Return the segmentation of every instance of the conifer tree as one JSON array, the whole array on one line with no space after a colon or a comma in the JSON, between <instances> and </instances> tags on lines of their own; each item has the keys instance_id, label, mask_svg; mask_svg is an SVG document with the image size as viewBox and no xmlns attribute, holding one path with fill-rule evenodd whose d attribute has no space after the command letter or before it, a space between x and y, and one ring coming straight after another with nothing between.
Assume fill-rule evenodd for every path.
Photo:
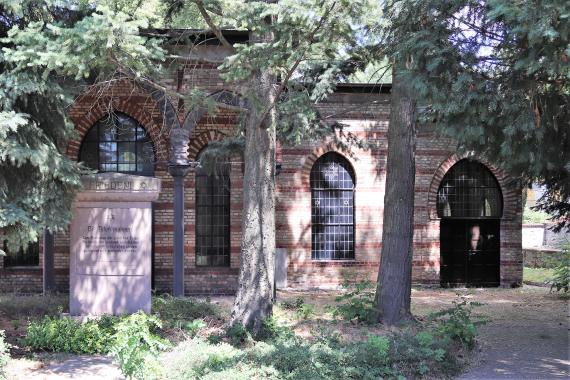
<instances>
[{"instance_id":1,"label":"conifer tree","mask_svg":"<svg viewBox=\"0 0 570 380\"><path fill-rule=\"evenodd\" d=\"M402 36L398 44L390 48L410 57L409 64L402 74L427 110L421 115L424 122L435 124L439 132L457 139L459 150L472 151L505 170L522 184L533 181L546 186L545 196L539 201L538 208L549 212L559 223L559 228L570 225L570 2L563 0L526 1L522 0L396 0L387 3L389 24L384 34ZM414 28L417 23L423 24L421 29Z\"/></svg>"},{"instance_id":2,"label":"conifer tree","mask_svg":"<svg viewBox=\"0 0 570 380\"><path fill-rule=\"evenodd\" d=\"M96 9L81 1L65 3L48 0L27 0L19 2L0 0L0 68L0 227L10 246L15 247L37 239L40 232L46 227L53 232L67 228L70 216L70 205L74 195L80 186L79 176L86 170L65 155L66 143L73 129L66 112L74 97L89 84L107 78L116 72L118 63L137 75L143 75L153 70L163 57L163 52L158 43L139 36L139 29L149 24L143 16L135 20L121 11L117 13L104 6Z\"/></svg>"}]
</instances>

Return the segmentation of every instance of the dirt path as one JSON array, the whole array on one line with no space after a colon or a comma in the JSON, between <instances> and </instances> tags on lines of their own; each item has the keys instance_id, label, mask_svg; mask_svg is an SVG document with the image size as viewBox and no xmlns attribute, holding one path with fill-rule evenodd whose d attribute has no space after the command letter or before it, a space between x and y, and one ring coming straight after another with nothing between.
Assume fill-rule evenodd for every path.
<instances>
[{"instance_id":1,"label":"dirt path","mask_svg":"<svg viewBox=\"0 0 570 380\"><path fill-rule=\"evenodd\" d=\"M492 320L480 329L480 352L470 369L459 380L498 379L561 379L570 377L569 336L569 312L568 301L555 294L550 294L546 288L526 286L518 289L495 289L450 291L440 290L418 291L414 292L413 303L416 312L421 314L449 303L456 297L456 292L474 301L484 303L478 313L488 317Z\"/></svg>"}]
</instances>

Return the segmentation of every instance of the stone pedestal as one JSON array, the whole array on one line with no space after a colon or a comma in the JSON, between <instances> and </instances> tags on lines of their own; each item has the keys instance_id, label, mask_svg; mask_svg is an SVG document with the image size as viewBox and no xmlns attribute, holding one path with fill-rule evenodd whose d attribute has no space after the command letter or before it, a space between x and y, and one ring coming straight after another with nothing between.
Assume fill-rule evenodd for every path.
<instances>
[{"instance_id":1,"label":"stone pedestal","mask_svg":"<svg viewBox=\"0 0 570 380\"><path fill-rule=\"evenodd\" d=\"M89 315L133 313L139 310L150 312L151 304L151 262L152 240L152 202L158 198L160 187L160 179L116 173L103 173L82 178L84 189L77 197L73 205L73 213L71 225L70 258L70 315Z\"/></svg>"}]
</instances>

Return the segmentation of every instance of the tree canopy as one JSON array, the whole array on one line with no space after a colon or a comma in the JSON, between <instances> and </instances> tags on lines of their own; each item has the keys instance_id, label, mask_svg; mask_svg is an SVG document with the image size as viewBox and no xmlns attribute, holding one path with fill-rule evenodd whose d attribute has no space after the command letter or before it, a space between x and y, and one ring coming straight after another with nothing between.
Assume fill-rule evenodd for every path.
<instances>
[{"instance_id":1,"label":"tree canopy","mask_svg":"<svg viewBox=\"0 0 570 380\"><path fill-rule=\"evenodd\" d=\"M540 200L538 208L548 211L563 225L570 227L570 42L570 2L563 0L517 1L507 0L456 0L452 1L432 0L397 0L387 2L385 9L386 24L381 27L381 46L388 55L402 58L407 61L402 80L409 81L425 111L422 116L423 122L436 124L440 132L456 139L460 149L475 152L507 171L512 177L521 179L521 185L529 181L535 181L547 187L546 195Z\"/></svg>"}]
</instances>

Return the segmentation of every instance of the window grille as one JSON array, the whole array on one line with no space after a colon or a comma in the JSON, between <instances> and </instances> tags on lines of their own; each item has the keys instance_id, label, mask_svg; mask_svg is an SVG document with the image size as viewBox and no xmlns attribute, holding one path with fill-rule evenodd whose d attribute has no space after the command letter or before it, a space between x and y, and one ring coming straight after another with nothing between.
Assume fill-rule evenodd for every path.
<instances>
[{"instance_id":1,"label":"window grille","mask_svg":"<svg viewBox=\"0 0 570 380\"><path fill-rule=\"evenodd\" d=\"M8 254L3 258L4 267L29 266L39 266L39 257L40 251L39 242L30 243L26 249L21 248L16 252L10 252L7 248L7 243L5 240L3 243L3 250Z\"/></svg>"},{"instance_id":2,"label":"window grille","mask_svg":"<svg viewBox=\"0 0 570 380\"><path fill-rule=\"evenodd\" d=\"M500 218L502 215L502 195L497 181L491 172L483 165L477 162L471 161L465 159L460 161L453 166L444 177L438 191L437 198L437 210L439 218Z\"/></svg>"},{"instance_id":3,"label":"window grille","mask_svg":"<svg viewBox=\"0 0 570 380\"><path fill-rule=\"evenodd\" d=\"M150 176L154 175L154 149L150 138L145 130L137 121L122 113L114 113L104 118L93 125L83 140L80 150L79 159L89 167L100 172L117 172L131 174Z\"/></svg>"},{"instance_id":4,"label":"window grille","mask_svg":"<svg viewBox=\"0 0 570 380\"><path fill-rule=\"evenodd\" d=\"M230 266L230 189L229 164L219 164L215 174L209 174L200 168L196 168L195 179L195 228L196 250L196 266Z\"/></svg>"},{"instance_id":5,"label":"window grille","mask_svg":"<svg viewBox=\"0 0 570 380\"><path fill-rule=\"evenodd\" d=\"M341 260L354 259L354 173L350 164L345 158L335 153L327 153L319 158L311 168L310 181L312 200L312 260Z\"/></svg>"}]
</instances>

